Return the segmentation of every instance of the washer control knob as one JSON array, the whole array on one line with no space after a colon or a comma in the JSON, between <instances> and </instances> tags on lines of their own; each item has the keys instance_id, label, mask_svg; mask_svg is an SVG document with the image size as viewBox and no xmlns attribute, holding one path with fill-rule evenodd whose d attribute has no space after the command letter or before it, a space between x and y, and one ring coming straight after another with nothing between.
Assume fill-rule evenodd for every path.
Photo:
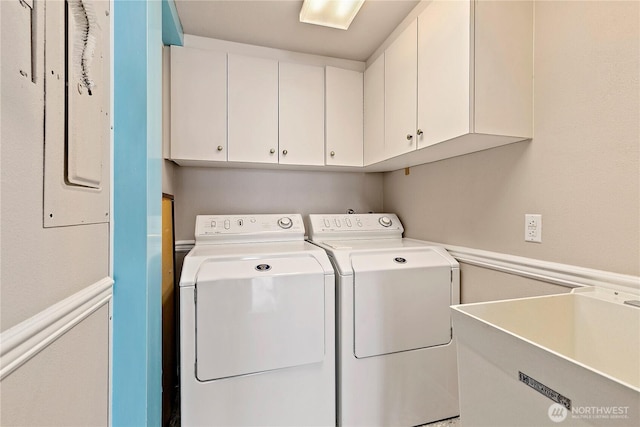
<instances>
[{"instance_id":1,"label":"washer control knob","mask_svg":"<svg viewBox=\"0 0 640 427\"><path fill-rule=\"evenodd\" d=\"M392 222L390 218L386 216L384 216L379 218L379 222L382 226L386 227L390 227L392 224Z\"/></svg>"},{"instance_id":2,"label":"washer control knob","mask_svg":"<svg viewBox=\"0 0 640 427\"><path fill-rule=\"evenodd\" d=\"M287 217L283 217L278 220L278 224L281 228L286 229L288 229L292 227L293 223L291 219Z\"/></svg>"}]
</instances>

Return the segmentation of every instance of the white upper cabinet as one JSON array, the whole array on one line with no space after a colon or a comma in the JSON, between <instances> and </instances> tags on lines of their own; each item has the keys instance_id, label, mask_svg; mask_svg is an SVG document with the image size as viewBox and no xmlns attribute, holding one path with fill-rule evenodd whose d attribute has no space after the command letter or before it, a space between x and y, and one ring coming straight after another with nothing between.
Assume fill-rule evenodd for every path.
<instances>
[{"instance_id":1,"label":"white upper cabinet","mask_svg":"<svg viewBox=\"0 0 640 427\"><path fill-rule=\"evenodd\" d=\"M280 62L279 67L279 163L294 165L324 165L324 68L317 66Z\"/></svg>"},{"instance_id":2,"label":"white upper cabinet","mask_svg":"<svg viewBox=\"0 0 640 427\"><path fill-rule=\"evenodd\" d=\"M473 132L479 134L501 135L514 137L529 138L533 137L533 35L534 1L479 1L474 3L475 29L473 112Z\"/></svg>"},{"instance_id":3,"label":"white upper cabinet","mask_svg":"<svg viewBox=\"0 0 640 427\"><path fill-rule=\"evenodd\" d=\"M461 1L433 0L425 3L418 17L385 51L385 159L367 167L367 171L389 171L457 156L529 139L533 136L533 1ZM365 94L368 103L373 97ZM366 145L370 143L368 133Z\"/></svg>"},{"instance_id":4,"label":"white upper cabinet","mask_svg":"<svg viewBox=\"0 0 640 427\"><path fill-rule=\"evenodd\" d=\"M171 159L179 160L227 161L227 53L172 46L171 51Z\"/></svg>"},{"instance_id":5,"label":"white upper cabinet","mask_svg":"<svg viewBox=\"0 0 640 427\"><path fill-rule=\"evenodd\" d=\"M366 166L380 161L385 159L384 144L384 119L385 115L384 90L385 86L384 77L384 54L382 54L367 68L364 74L364 165Z\"/></svg>"},{"instance_id":6,"label":"white upper cabinet","mask_svg":"<svg viewBox=\"0 0 640 427\"><path fill-rule=\"evenodd\" d=\"M361 72L327 66L326 71L326 165L333 166L363 166L363 73Z\"/></svg>"},{"instance_id":7,"label":"white upper cabinet","mask_svg":"<svg viewBox=\"0 0 640 427\"><path fill-rule=\"evenodd\" d=\"M533 3L525 1L518 2L486 1L475 2L434 0L428 5L418 18L418 125L419 131L418 148L427 147L454 138L469 134L528 138L532 137L533 47Z\"/></svg>"},{"instance_id":8,"label":"white upper cabinet","mask_svg":"<svg viewBox=\"0 0 640 427\"><path fill-rule=\"evenodd\" d=\"M415 142L417 97L417 22L413 21L385 51L385 92L384 128L385 142L385 157L390 158L410 151L416 148Z\"/></svg>"},{"instance_id":9,"label":"white upper cabinet","mask_svg":"<svg viewBox=\"0 0 640 427\"><path fill-rule=\"evenodd\" d=\"M384 49L364 72L353 70L361 65L251 46L240 49L234 44L225 45L229 52L218 52L225 42L217 43L213 51L171 47L171 158L180 164L246 166L329 169L335 167L372 172L396 170L526 140L533 137L533 1L430 0L420 2L409 18L380 49Z\"/></svg>"},{"instance_id":10,"label":"white upper cabinet","mask_svg":"<svg viewBox=\"0 0 640 427\"><path fill-rule=\"evenodd\" d=\"M422 148L433 144L466 134L470 132L470 34L471 4L467 1L434 1L418 16L418 113L417 130L418 148Z\"/></svg>"},{"instance_id":11,"label":"white upper cabinet","mask_svg":"<svg viewBox=\"0 0 640 427\"><path fill-rule=\"evenodd\" d=\"M228 160L236 162L278 163L278 61L274 60L233 54L228 54Z\"/></svg>"}]
</instances>

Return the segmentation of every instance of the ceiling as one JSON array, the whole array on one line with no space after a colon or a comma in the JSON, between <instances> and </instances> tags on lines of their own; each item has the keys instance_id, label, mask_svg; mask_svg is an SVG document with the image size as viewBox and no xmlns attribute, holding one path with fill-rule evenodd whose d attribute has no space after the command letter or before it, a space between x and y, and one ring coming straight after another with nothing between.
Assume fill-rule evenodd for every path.
<instances>
[{"instance_id":1,"label":"ceiling","mask_svg":"<svg viewBox=\"0 0 640 427\"><path fill-rule=\"evenodd\" d=\"M347 31L298 22L303 0L176 0L175 2L184 33L199 36L311 54L362 61L367 60L397 26L419 2L418 0L366 0L350 27Z\"/></svg>"}]
</instances>

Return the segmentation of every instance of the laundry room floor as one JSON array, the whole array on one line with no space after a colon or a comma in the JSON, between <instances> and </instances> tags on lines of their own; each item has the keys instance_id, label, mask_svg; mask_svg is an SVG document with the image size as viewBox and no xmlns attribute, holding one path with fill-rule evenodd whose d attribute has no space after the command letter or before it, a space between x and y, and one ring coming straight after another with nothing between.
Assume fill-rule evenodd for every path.
<instances>
[{"instance_id":1,"label":"laundry room floor","mask_svg":"<svg viewBox=\"0 0 640 427\"><path fill-rule=\"evenodd\" d=\"M418 427L459 427L461 426L459 417L454 417L456 418L452 418L445 420L439 421L434 423L426 424Z\"/></svg>"},{"instance_id":2,"label":"laundry room floor","mask_svg":"<svg viewBox=\"0 0 640 427\"><path fill-rule=\"evenodd\" d=\"M417 427L461 427L460 420L459 416L454 418L452 418L436 422L423 425ZM176 404L169 422L169 427L181 427L179 398L176 399Z\"/></svg>"}]
</instances>

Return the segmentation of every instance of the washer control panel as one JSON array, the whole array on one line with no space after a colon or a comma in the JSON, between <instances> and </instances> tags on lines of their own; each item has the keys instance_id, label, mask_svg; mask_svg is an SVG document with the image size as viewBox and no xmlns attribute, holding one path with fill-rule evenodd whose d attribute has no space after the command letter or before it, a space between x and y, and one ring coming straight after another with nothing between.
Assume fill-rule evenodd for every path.
<instances>
[{"instance_id":1,"label":"washer control panel","mask_svg":"<svg viewBox=\"0 0 640 427\"><path fill-rule=\"evenodd\" d=\"M378 214L349 214L345 215L325 214L313 214L309 215L309 239L314 240L344 239L359 238L384 238L401 237L404 230L398 218L395 214L383 213Z\"/></svg>"},{"instance_id":2,"label":"washer control panel","mask_svg":"<svg viewBox=\"0 0 640 427\"><path fill-rule=\"evenodd\" d=\"M305 231L303 220L300 214L262 214L260 215L200 215L196 216L195 233L196 243L210 243L249 242L303 240Z\"/></svg>"}]
</instances>

